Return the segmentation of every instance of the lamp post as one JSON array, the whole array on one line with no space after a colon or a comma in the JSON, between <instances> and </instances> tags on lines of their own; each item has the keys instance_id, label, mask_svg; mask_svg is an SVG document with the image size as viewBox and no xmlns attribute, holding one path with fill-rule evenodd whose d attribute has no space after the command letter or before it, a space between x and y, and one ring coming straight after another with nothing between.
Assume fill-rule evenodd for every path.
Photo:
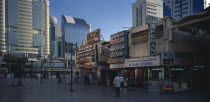
<instances>
[{"instance_id":1,"label":"lamp post","mask_svg":"<svg viewBox=\"0 0 210 102\"><path fill-rule=\"evenodd\" d=\"M41 59L41 77L40 84L44 83L43 82L42 80L43 76L43 66L44 62L42 58ZM44 59L45 61L45 57L44 55ZM41 55L41 57L42 57L42 56Z\"/></svg>"},{"instance_id":2,"label":"lamp post","mask_svg":"<svg viewBox=\"0 0 210 102\"><path fill-rule=\"evenodd\" d=\"M31 59L31 81L32 79L33 75L32 77L33 73L33 63Z\"/></svg>"},{"instance_id":3,"label":"lamp post","mask_svg":"<svg viewBox=\"0 0 210 102\"><path fill-rule=\"evenodd\" d=\"M73 87L72 77L73 71L72 67L73 63L72 57L73 51L73 46L76 46L76 50L77 48L77 41L76 44L70 43L66 43L66 51L67 49L67 45L69 49L70 47L69 51L70 50L71 55L70 59L71 61L70 65L71 69L71 73L70 84L71 85L70 92L74 92ZM69 61L68 60L68 62L69 62Z\"/></svg>"}]
</instances>

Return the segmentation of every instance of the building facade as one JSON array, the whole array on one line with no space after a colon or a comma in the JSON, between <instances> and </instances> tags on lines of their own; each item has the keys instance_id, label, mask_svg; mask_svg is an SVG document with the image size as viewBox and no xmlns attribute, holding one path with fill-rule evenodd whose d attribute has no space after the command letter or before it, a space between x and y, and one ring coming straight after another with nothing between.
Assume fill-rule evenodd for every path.
<instances>
[{"instance_id":1,"label":"building facade","mask_svg":"<svg viewBox=\"0 0 210 102\"><path fill-rule=\"evenodd\" d=\"M162 1L158 0L138 0L134 3L133 3L132 7L132 11L133 27L143 26L142 25L146 24L147 20L147 17L148 15L151 16L158 18L163 18L163 5Z\"/></svg>"},{"instance_id":2,"label":"building facade","mask_svg":"<svg viewBox=\"0 0 210 102\"><path fill-rule=\"evenodd\" d=\"M47 0L1 0L1 4L0 2L1 8L1 31L0 52L7 52L7 53L15 55L19 57L26 57L32 60L36 60L38 56L50 55L50 43L49 26L49 1Z\"/></svg>"},{"instance_id":3,"label":"building facade","mask_svg":"<svg viewBox=\"0 0 210 102\"><path fill-rule=\"evenodd\" d=\"M166 16L171 17L176 19L191 15L192 14L199 12L203 10L209 6L210 6L210 0L164 0L164 7L163 5L164 11L164 16Z\"/></svg>"},{"instance_id":4,"label":"building facade","mask_svg":"<svg viewBox=\"0 0 210 102\"><path fill-rule=\"evenodd\" d=\"M112 43L110 50L110 56L108 60L108 62L110 65L110 67L111 69L116 68L124 68L124 61L126 57L127 59L129 54L128 47L128 31L126 30L124 31L122 31L117 33L110 36L111 40L111 45Z\"/></svg>"},{"instance_id":5,"label":"building facade","mask_svg":"<svg viewBox=\"0 0 210 102\"><path fill-rule=\"evenodd\" d=\"M79 47L81 45L83 40L86 40L86 36L89 32L89 26L84 19L76 18L68 16L62 15L61 20L62 18L61 24L61 28L63 35L63 43L64 47L63 52L63 57L67 58L70 57L70 48L66 47L65 48L66 44L67 43L71 43L76 44L76 42ZM73 58L75 61L75 53L71 53L73 54Z\"/></svg>"}]
</instances>

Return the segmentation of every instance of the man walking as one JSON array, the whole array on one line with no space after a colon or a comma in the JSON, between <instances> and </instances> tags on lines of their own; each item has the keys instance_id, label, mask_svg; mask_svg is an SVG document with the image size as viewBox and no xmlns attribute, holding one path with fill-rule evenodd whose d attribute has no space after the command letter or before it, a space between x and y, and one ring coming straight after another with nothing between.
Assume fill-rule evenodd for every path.
<instances>
[{"instance_id":1,"label":"man walking","mask_svg":"<svg viewBox=\"0 0 210 102\"><path fill-rule=\"evenodd\" d=\"M119 73L118 76L115 77L113 83L115 87L116 97L120 97L120 89L121 79Z\"/></svg>"}]
</instances>

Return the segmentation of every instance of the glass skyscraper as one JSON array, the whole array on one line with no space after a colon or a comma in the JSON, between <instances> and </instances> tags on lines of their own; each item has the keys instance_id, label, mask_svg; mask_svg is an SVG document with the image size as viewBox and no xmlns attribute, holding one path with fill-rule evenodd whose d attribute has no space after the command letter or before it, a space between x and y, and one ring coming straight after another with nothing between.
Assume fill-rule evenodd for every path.
<instances>
[{"instance_id":1,"label":"glass skyscraper","mask_svg":"<svg viewBox=\"0 0 210 102\"><path fill-rule=\"evenodd\" d=\"M86 40L87 36L88 32L89 34L89 28L90 30L89 26L84 19L76 18L68 16L62 15L61 19L62 19L61 23L61 27L63 35L64 47L62 47L66 49L63 49L65 57L66 57L66 54L68 57L69 50L70 49L65 47L65 43L74 43L75 45L76 41L78 46L80 46L81 45L83 40Z\"/></svg>"},{"instance_id":2,"label":"glass skyscraper","mask_svg":"<svg viewBox=\"0 0 210 102\"><path fill-rule=\"evenodd\" d=\"M208 7L210 4L210 0L164 0L164 16L168 16L173 18L176 19L177 19L190 15L201 11Z\"/></svg>"}]
</instances>

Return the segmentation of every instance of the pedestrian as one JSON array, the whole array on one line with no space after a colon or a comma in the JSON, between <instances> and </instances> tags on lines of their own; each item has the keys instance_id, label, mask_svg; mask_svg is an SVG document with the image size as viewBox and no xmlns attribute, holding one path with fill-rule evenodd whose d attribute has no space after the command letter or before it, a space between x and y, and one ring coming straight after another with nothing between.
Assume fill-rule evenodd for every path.
<instances>
[{"instance_id":1,"label":"pedestrian","mask_svg":"<svg viewBox=\"0 0 210 102\"><path fill-rule=\"evenodd\" d=\"M59 82L63 83L63 78L64 78L63 74L60 75L61 81Z\"/></svg>"},{"instance_id":2,"label":"pedestrian","mask_svg":"<svg viewBox=\"0 0 210 102\"><path fill-rule=\"evenodd\" d=\"M61 75L59 73L58 78L58 82L61 83Z\"/></svg>"},{"instance_id":3,"label":"pedestrian","mask_svg":"<svg viewBox=\"0 0 210 102\"><path fill-rule=\"evenodd\" d=\"M115 89L116 97L120 97L120 89L121 79L119 73L114 79L113 83L115 87Z\"/></svg>"},{"instance_id":4,"label":"pedestrian","mask_svg":"<svg viewBox=\"0 0 210 102\"><path fill-rule=\"evenodd\" d=\"M88 82L88 77L86 73L84 77L85 83L86 85Z\"/></svg>"},{"instance_id":5,"label":"pedestrian","mask_svg":"<svg viewBox=\"0 0 210 102\"><path fill-rule=\"evenodd\" d=\"M71 83L70 82L70 75L67 74L66 77L67 84Z\"/></svg>"},{"instance_id":6,"label":"pedestrian","mask_svg":"<svg viewBox=\"0 0 210 102\"><path fill-rule=\"evenodd\" d=\"M92 83L92 74L90 72L88 76L89 80L89 84Z\"/></svg>"},{"instance_id":7,"label":"pedestrian","mask_svg":"<svg viewBox=\"0 0 210 102\"><path fill-rule=\"evenodd\" d=\"M38 81L38 73L36 73L35 77Z\"/></svg>"},{"instance_id":8,"label":"pedestrian","mask_svg":"<svg viewBox=\"0 0 210 102\"><path fill-rule=\"evenodd\" d=\"M122 73L120 76L120 82L121 80L120 86L120 90L123 90L124 86L124 78Z\"/></svg>"}]
</instances>

